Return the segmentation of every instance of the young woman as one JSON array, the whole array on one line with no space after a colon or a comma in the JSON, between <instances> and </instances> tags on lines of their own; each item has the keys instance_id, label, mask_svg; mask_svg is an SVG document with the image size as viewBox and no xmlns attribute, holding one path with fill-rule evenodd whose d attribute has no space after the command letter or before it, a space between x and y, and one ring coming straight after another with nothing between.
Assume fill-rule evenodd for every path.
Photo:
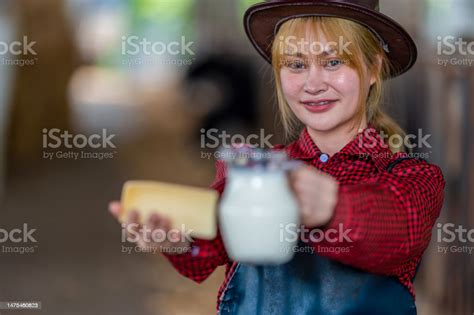
<instances>
[{"instance_id":1,"label":"young woman","mask_svg":"<svg viewBox=\"0 0 474 315\"><path fill-rule=\"evenodd\" d=\"M404 136L402 129L380 109L383 81L406 72L416 61L416 47L407 32L396 22L379 12L377 0L309 0L303 1L275 0L258 4L249 8L244 17L247 35L259 53L273 66L279 107L285 132L289 135L299 132L298 140L276 149L284 149L291 158L304 161L306 165L292 172L290 182L298 201L302 225L308 232L316 228L332 236L316 240L307 237L299 243L300 249L289 263L277 266L253 266L230 261L226 253L220 235L213 241L196 240L191 244L168 242L141 246L161 246L165 252L168 247L191 247L183 254L164 254L181 274L198 282L204 281L219 265L227 265L226 278L219 292L217 309L220 314L416 314L413 281L422 256L431 238L431 231L443 204L444 179L440 168L423 160L411 158L401 147L390 146L394 137ZM211 187L222 193L225 183L226 168L218 161L216 178ZM146 225L151 229L169 229L168 219L153 215ZM120 204L112 203L109 210L116 216L121 212ZM130 223L138 223L137 213L130 217Z\"/></svg>"}]
</instances>

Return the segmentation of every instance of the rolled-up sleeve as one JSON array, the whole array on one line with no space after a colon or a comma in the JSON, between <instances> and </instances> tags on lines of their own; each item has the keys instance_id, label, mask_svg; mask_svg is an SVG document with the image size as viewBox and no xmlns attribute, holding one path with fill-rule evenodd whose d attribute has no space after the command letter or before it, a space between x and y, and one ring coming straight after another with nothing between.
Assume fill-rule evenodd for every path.
<instances>
[{"instance_id":1,"label":"rolled-up sleeve","mask_svg":"<svg viewBox=\"0 0 474 315\"><path fill-rule=\"evenodd\" d=\"M422 160L410 159L398 164L391 170L375 175L356 185L339 186L338 200L332 220L324 229L335 229L339 235L338 242L330 242L326 239L320 242L311 243L319 254L351 266L375 273L396 276L410 287L417 266L430 241L433 227L440 213L443 203L445 182L441 169L437 166ZM325 251L320 248L332 246L346 247L346 251ZM341 231L347 233L345 238Z\"/></svg>"},{"instance_id":2,"label":"rolled-up sleeve","mask_svg":"<svg viewBox=\"0 0 474 315\"><path fill-rule=\"evenodd\" d=\"M217 267L228 263L229 259L225 250L219 229L215 240L210 240L194 239L191 245L191 250L185 253L176 255L164 254L179 273L199 283L203 281L209 277ZM226 171L225 164L221 161L216 161L216 175L214 180L210 187L216 190L221 195L224 189Z\"/></svg>"}]
</instances>

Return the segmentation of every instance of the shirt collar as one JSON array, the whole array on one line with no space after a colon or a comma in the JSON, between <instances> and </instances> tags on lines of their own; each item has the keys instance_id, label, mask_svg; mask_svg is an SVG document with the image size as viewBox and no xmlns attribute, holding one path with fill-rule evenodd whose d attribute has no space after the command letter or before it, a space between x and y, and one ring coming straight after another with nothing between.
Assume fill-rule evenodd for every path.
<instances>
[{"instance_id":1,"label":"shirt collar","mask_svg":"<svg viewBox=\"0 0 474 315\"><path fill-rule=\"evenodd\" d=\"M334 156L338 155L341 156L352 156L361 159L371 159L377 162L377 158L385 155L388 159L388 154L382 154L385 153L391 154L390 149L385 145L383 140L372 124L368 124L367 128L366 128L360 132L338 152ZM307 128L304 128L300 134L299 138L297 140L291 153L291 157L299 159L306 159L310 160L318 157L323 153L314 142L308 132Z\"/></svg>"}]
</instances>

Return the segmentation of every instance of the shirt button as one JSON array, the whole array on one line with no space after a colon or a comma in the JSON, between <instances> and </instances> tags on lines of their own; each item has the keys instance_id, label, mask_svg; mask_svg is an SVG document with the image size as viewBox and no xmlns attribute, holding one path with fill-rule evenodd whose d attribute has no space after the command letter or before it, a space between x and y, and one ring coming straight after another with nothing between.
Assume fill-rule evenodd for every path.
<instances>
[{"instance_id":1,"label":"shirt button","mask_svg":"<svg viewBox=\"0 0 474 315\"><path fill-rule=\"evenodd\" d=\"M192 246L191 256L194 257L198 256L200 252L200 247L198 246Z\"/></svg>"},{"instance_id":2,"label":"shirt button","mask_svg":"<svg viewBox=\"0 0 474 315\"><path fill-rule=\"evenodd\" d=\"M327 162L329 158L328 154L324 153L322 155L321 153L320 160L321 162L325 163Z\"/></svg>"}]
</instances>

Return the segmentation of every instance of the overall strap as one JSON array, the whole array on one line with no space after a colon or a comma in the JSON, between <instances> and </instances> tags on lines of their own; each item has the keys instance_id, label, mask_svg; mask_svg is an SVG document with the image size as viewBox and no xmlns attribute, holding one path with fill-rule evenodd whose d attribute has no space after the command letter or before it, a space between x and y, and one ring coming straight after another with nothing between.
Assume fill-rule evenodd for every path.
<instances>
[{"instance_id":1,"label":"overall strap","mask_svg":"<svg viewBox=\"0 0 474 315\"><path fill-rule=\"evenodd\" d=\"M400 157L396 159L388 164L386 169L387 171L387 172L391 173L392 170L395 166L404 161L407 160L413 159L420 160L427 162L426 160L421 158L405 157Z\"/></svg>"}]
</instances>

